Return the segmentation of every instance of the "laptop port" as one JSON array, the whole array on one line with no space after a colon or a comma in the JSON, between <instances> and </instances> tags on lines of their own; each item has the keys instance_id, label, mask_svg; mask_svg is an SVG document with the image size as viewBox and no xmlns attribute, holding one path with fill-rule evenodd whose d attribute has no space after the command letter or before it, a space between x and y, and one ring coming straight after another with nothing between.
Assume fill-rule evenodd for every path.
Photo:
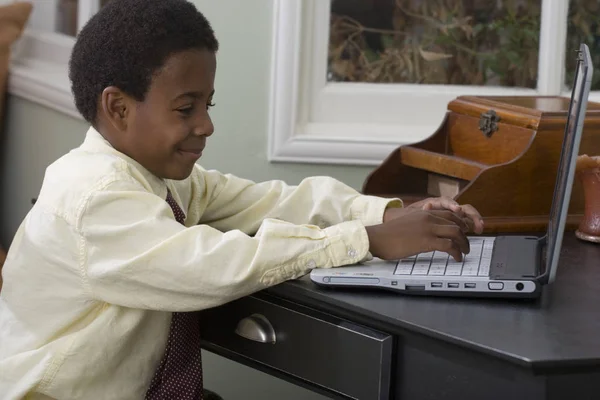
<instances>
[{"instance_id":1,"label":"laptop port","mask_svg":"<svg viewBox=\"0 0 600 400\"><path fill-rule=\"evenodd\" d=\"M459 283L449 283L447 284L448 288L459 288Z\"/></svg>"},{"instance_id":2,"label":"laptop port","mask_svg":"<svg viewBox=\"0 0 600 400\"><path fill-rule=\"evenodd\" d=\"M431 285L431 287L437 288L441 288L443 286L442 283L443 282L432 282Z\"/></svg>"},{"instance_id":3,"label":"laptop port","mask_svg":"<svg viewBox=\"0 0 600 400\"><path fill-rule=\"evenodd\" d=\"M474 283L465 283L464 287L469 289L476 288L476 284Z\"/></svg>"}]
</instances>

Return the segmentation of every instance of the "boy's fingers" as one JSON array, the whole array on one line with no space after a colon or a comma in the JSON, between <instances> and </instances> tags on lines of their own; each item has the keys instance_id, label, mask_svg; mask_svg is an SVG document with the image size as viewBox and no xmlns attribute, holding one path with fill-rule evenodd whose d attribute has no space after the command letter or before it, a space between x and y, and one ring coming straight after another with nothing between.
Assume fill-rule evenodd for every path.
<instances>
[{"instance_id":1,"label":"boy's fingers","mask_svg":"<svg viewBox=\"0 0 600 400\"><path fill-rule=\"evenodd\" d=\"M461 207L464 213L473 223L472 228L475 233L482 233L484 226L483 220L480 214L473 206L469 205L462 205Z\"/></svg>"},{"instance_id":2,"label":"boy's fingers","mask_svg":"<svg viewBox=\"0 0 600 400\"><path fill-rule=\"evenodd\" d=\"M457 213L460 213L462 210L461 206L457 202L450 198L446 197L442 197L438 198L435 198L428 201L423 207L424 210L434 210L447 209Z\"/></svg>"},{"instance_id":3,"label":"boy's fingers","mask_svg":"<svg viewBox=\"0 0 600 400\"><path fill-rule=\"evenodd\" d=\"M484 222L479 212L472 206L468 204L466 205L459 205L456 201L451 198L445 197L427 199L426 202L423 206L422 209L426 211L450 210L463 219L468 226L468 230L479 234L483 232L484 228Z\"/></svg>"},{"instance_id":4,"label":"boy's fingers","mask_svg":"<svg viewBox=\"0 0 600 400\"><path fill-rule=\"evenodd\" d=\"M467 217L463 217L463 220L468 227L467 233L468 232L476 232L476 227L474 222L471 218Z\"/></svg>"},{"instance_id":5,"label":"boy's fingers","mask_svg":"<svg viewBox=\"0 0 600 400\"><path fill-rule=\"evenodd\" d=\"M446 208L451 210L455 212L459 212L461 210L461 206L454 200L450 198L446 197L440 197L440 202L443 208Z\"/></svg>"},{"instance_id":6,"label":"boy's fingers","mask_svg":"<svg viewBox=\"0 0 600 400\"><path fill-rule=\"evenodd\" d=\"M444 211L437 210L429 212L435 219L431 221L442 224L450 224L454 223L463 231L468 232L470 228L466 220L457 214L450 211Z\"/></svg>"},{"instance_id":7,"label":"boy's fingers","mask_svg":"<svg viewBox=\"0 0 600 400\"><path fill-rule=\"evenodd\" d=\"M434 225L433 233L439 238L446 239L450 239L458 248L462 254L468 254L470 251L470 244L467 238L458 226L454 225Z\"/></svg>"},{"instance_id":8,"label":"boy's fingers","mask_svg":"<svg viewBox=\"0 0 600 400\"><path fill-rule=\"evenodd\" d=\"M463 261L463 254L458 246L455 242L450 239L444 238L436 238L432 244L432 249L448 253L451 256L458 262Z\"/></svg>"}]
</instances>

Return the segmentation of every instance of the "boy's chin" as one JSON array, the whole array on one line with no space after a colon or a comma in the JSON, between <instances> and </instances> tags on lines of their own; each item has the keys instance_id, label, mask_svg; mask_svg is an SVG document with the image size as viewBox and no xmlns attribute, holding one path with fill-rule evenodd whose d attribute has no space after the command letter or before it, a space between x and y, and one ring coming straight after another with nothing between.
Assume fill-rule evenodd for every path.
<instances>
[{"instance_id":1,"label":"boy's chin","mask_svg":"<svg viewBox=\"0 0 600 400\"><path fill-rule=\"evenodd\" d=\"M178 166L178 167L165 172L162 177L163 179L176 180L183 180L188 178L191 174L193 170L195 164L192 164L188 166Z\"/></svg>"}]
</instances>

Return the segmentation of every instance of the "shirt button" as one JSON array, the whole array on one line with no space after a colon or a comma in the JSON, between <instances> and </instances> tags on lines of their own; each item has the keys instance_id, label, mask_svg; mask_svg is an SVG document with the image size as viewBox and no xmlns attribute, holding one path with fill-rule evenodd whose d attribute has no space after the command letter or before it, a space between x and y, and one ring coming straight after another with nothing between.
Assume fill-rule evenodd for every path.
<instances>
[{"instance_id":1,"label":"shirt button","mask_svg":"<svg viewBox=\"0 0 600 400\"><path fill-rule=\"evenodd\" d=\"M348 249L348 253L347 253L350 258L355 258L357 255L357 253L355 249L351 247Z\"/></svg>"},{"instance_id":2,"label":"shirt button","mask_svg":"<svg viewBox=\"0 0 600 400\"><path fill-rule=\"evenodd\" d=\"M316 263L315 261L311 259L307 264L307 266L309 269L313 269L316 268Z\"/></svg>"}]
</instances>

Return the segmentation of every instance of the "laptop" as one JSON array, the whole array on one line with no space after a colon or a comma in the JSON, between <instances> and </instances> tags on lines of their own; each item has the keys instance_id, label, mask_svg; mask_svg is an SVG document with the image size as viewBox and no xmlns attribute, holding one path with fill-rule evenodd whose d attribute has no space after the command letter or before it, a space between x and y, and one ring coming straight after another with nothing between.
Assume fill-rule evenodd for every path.
<instances>
[{"instance_id":1,"label":"laptop","mask_svg":"<svg viewBox=\"0 0 600 400\"><path fill-rule=\"evenodd\" d=\"M310 275L311 280L319 285L341 287L366 287L387 289L409 294L481 297L536 297L540 295L542 286L551 283L555 280L566 221L585 116L593 71L590 53L587 45L581 44L577 58L577 67L562 147L547 231L543 237L529 236L470 236L470 253L464 256L462 262L457 262L446 253L437 251L420 254L396 261L387 261L376 258L361 264L328 269L313 269Z\"/></svg>"}]
</instances>

